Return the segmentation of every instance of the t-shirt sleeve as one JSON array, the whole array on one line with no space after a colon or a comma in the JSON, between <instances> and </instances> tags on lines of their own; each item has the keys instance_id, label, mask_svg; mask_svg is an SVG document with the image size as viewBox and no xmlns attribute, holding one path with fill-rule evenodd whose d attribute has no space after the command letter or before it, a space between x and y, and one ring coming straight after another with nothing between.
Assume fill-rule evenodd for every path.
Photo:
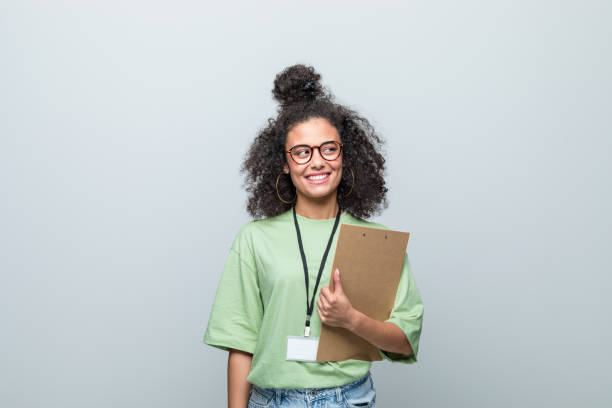
<instances>
[{"instance_id":1,"label":"t-shirt sleeve","mask_svg":"<svg viewBox=\"0 0 612 408\"><path fill-rule=\"evenodd\" d=\"M204 343L223 350L231 348L254 353L263 316L263 307L258 283L257 272L252 247L252 243L249 233L249 223L246 223L240 230L233 242L226 260L217 289L204 338Z\"/></svg>"},{"instance_id":2,"label":"t-shirt sleeve","mask_svg":"<svg viewBox=\"0 0 612 408\"><path fill-rule=\"evenodd\" d=\"M408 364L415 363L417 360L419 341L422 327L423 313L424 309L422 300L412 272L407 254L406 253L396 295L394 306L387 321L396 324L403 331L413 350L412 354L405 354L389 352L378 349L382 358L394 362L399 362Z\"/></svg>"}]
</instances>

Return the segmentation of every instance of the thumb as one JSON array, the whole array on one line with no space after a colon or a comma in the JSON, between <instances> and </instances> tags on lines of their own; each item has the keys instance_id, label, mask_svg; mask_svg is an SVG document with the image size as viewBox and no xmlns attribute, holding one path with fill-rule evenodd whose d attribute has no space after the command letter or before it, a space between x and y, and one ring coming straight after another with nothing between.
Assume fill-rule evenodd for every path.
<instances>
[{"instance_id":1,"label":"thumb","mask_svg":"<svg viewBox=\"0 0 612 408\"><path fill-rule=\"evenodd\" d=\"M342 288L340 276L338 267L336 269L334 275L334 293L337 294L342 294L343 292L343 288Z\"/></svg>"}]
</instances>

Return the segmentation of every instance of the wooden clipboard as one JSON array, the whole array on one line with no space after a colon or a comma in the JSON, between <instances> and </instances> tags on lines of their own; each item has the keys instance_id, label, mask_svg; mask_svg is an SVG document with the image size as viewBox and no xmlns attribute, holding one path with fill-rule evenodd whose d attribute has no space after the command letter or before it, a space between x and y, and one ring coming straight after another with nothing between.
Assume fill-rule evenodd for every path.
<instances>
[{"instance_id":1,"label":"wooden clipboard","mask_svg":"<svg viewBox=\"0 0 612 408\"><path fill-rule=\"evenodd\" d=\"M384 321L388 319L393 307L405 257L409 233L404 232L342 224L339 233L332 270L339 269L343 289L354 308L374 319ZM371 361L382 360L377 348L359 336L346 329L322 324L317 353L316 361L341 361L351 359ZM330 290L334 290L333 279L330 279Z\"/></svg>"}]
</instances>

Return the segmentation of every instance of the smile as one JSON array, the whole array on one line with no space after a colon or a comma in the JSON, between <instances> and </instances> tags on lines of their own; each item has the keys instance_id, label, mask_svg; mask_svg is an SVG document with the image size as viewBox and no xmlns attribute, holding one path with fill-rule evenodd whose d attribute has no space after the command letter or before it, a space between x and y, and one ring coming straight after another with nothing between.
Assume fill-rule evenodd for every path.
<instances>
[{"instance_id":1,"label":"smile","mask_svg":"<svg viewBox=\"0 0 612 408\"><path fill-rule=\"evenodd\" d=\"M329 179L330 173L325 173L327 174L306 177L306 180L311 184L320 184L324 183Z\"/></svg>"}]
</instances>

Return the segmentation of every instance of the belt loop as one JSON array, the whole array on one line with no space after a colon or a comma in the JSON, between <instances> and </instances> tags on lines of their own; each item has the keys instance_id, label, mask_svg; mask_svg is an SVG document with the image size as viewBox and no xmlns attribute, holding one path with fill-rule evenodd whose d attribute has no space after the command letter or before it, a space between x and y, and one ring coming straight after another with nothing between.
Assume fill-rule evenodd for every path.
<instances>
[{"instance_id":1,"label":"belt loop","mask_svg":"<svg viewBox=\"0 0 612 408\"><path fill-rule=\"evenodd\" d=\"M276 405L281 405L282 394L282 390L280 389L276 389L275 391Z\"/></svg>"},{"instance_id":2,"label":"belt loop","mask_svg":"<svg viewBox=\"0 0 612 408\"><path fill-rule=\"evenodd\" d=\"M336 386L336 396L337 400L336 402L340 404L341 402L342 404L342 389L339 385L337 388Z\"/></svg>"}]
</instances>

